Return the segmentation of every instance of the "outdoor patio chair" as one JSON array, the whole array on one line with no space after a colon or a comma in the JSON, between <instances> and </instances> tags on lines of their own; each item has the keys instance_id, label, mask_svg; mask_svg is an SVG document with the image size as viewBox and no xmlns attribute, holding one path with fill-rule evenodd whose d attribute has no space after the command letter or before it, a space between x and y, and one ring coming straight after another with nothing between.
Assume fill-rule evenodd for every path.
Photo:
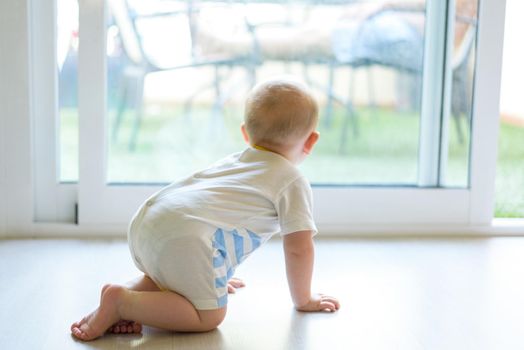
<instances>
[{"instance_id":1,"label":"outdoor patio chair","mask_svg":"<svg viewBox=\"0 0 524 350\"><path fill-rule=\"evenodd\" d=\"M129 148L132 152L136 146L143 116L143 97L145 77L150 73L164 71L194 67L214 67L213 81L195 92L185 103L185 113L190 115L191 103L196 95L210 88L215 90L215 102L212 109L212 118L218 119L224 102L227 97L221 87L222 77L220 73L220 67L242 67L246 69L248 85L253 85L255 68L258 63L255 42L251 38L241 51L214 50L207 49L206 35L202 25L199 21L200 12L209 4L195 0L189 1L169 2L173 5L168 8L154 11L150 13L137 13L131 9L126 0L109 0L109 7L120 37L127 62L121 74L120 95L113 127L113 140L117 140L127 105L134 104L134 117L131 135L129 139ZM153 38L157 40L161 40L163 45L176 47L178 52L184 52L188 54L173 62L162 62L148 53L146 40L138 29L140 21L161 19L177 22L177 33L166 33L160 38ZM246 31L249 36L249 28L246 22ZM227 2L222 6L228 6Z\"/></svg>"},{"instance_id":2,"label":"outdoor patio chair","mask_svg":"<svg viewBox=\"0 0 524 350\"><path fill-rule=\"evenodd\" d=\"M379 66L393 69L400 74L411 75L416 81L420 81L423 67L423 22L415 24L405 20L398 14L424 14L425 8L416 6L410 7L402 7L388 6L371 14L364 20L359 23L351 23L336 29L333 34L333 48L336 61L330 67L330 84L333 84L334 70L340 67L349 66L354 70L363 67ZM470 110L471 98L470 84L471 80L468 64L476 36L476 21L472 18L460 15L456 17L456 21L467 24L467 31L460 40L452 61L452 72L453 86L451 106L451 114L453 118L458 139L462 143L464 139L461 118ZM357 117L351 107L351 113L345 117L341 131L340 152L344 153L347 144L348 120L353 122L354 136L358 133ZM354 88L354 73L350 82L350 96L346 104L350 107ZM421 97L419 92L410 98L417 106ZM329 94L328 107L337 96ZM370 94L373 100L374 86L370 85ZM330 114L325 117L329 123ZM368 84L372 83L370 78Z\"/></svg>"}]
</instances>

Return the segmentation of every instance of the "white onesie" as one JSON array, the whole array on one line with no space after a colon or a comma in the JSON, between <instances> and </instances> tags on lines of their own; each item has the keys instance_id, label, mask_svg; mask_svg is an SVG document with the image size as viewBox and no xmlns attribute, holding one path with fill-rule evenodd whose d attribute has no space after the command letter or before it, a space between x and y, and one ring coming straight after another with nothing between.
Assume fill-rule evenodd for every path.
<instances>
[{"instance_id":1,"label":"white onesie","mask_svg":"<svg viewBox=\"0 0 524 350\"><path fill-rule=\"evenodd\" d=\"M233 274L236 266L243 261L257 248L278 232L282 235L304 230L317 231L312 215L312 195L309 183L294 165L283 157L273 152L249 148L242 152L234 154L183 180L169 185L153 195L144 203L132 219L128 233L129 246L136 266L155 281L160 288L174 291L184 296L199 310L222 308L227 304L227 282Z\"/></svg>"}]
</instances>

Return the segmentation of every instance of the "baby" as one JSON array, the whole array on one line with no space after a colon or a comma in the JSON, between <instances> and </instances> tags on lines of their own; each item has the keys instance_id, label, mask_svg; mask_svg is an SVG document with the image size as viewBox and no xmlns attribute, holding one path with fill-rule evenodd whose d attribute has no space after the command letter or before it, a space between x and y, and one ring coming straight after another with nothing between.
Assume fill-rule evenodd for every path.
<instances>
[{"instance_id":1,"label":"baby","mask_svg":"<svg viewBox=\"0 0 524 350\"><path fill-rule=\"evenodd\" d=\"M319 137L316 127L318 118L318 106L307 88L298 82L286 79L274 79L255 86L247 98L245 110L245 122L241 127L242 135L250 147L219 161L208 168L162 189L147 200L133 217L128 232L129 247L135 264L145 274L126 286L107 285L102 288L100 304L96 310L71 326L72 335L82 340L93 340L108 331L115 333L140 333L142 324L175 331L202 332L214 329L222 322L226 314L228 293L244 285L242 281L232 277L236 267L278 231L283 238L287 277L291 296L296 309L300 311L336 311L339 307L338 299L330 296L311 293L314 249L312 238L317 231L312 215L312 195L309 183L296 167L312 150Z\"/></svg>"}]
</instances>

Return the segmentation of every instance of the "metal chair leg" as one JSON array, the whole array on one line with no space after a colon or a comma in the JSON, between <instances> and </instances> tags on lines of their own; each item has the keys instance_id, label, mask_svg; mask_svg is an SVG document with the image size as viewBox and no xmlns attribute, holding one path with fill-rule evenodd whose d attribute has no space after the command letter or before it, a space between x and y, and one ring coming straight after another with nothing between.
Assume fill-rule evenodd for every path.
<instances>
[{"instance_id":1,"label":"metal chair leg","mask_svg":"<svg viewBox=\"0 0 524 350\"><path fill-rule=\"evenodd\" d=\"M326 96L327 98L325 110L324 125L326 128L330 128L333 122L333 102L334 91L333 87L334 83L334 73L335 67L331 62L328 67L328 81L327 92Z\"/></svg>"},{"instance_id":2,"label":"metal chair leg","mask_svg":"<svg viewBox=\"0 0 524 350\"><path fill-rule=\"evenodd\" d=\"M115 118L113 126L112 135L112 139L113 143L116 143L118 139L118 136L122 122L124 113L125 113L125 108L127 104L128 94L128 78L123 78L124 82L122 83L123 87L120 97Z\"/></svg>"},{"instance_id":3,"label":"metal chair leg","mask_svg":"<svg viewBox=\"0 0 524 350\"><path fill-rule=\"evenodd\" d=\"M135 118L130 138L129 147L129 151L134 152L137 146L139 133L142 122L143 114L143 99L144 85L145 75L140 75L136 82L136 91L135 95L136 101L135 114Z\"/></svg>"}]
</instances>

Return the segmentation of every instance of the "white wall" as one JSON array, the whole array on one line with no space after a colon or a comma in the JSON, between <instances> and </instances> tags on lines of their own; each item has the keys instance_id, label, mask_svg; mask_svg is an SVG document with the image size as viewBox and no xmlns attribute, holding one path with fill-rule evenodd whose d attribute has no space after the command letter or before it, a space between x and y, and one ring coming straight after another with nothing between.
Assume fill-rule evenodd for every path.
<instances>
[{"instance_id":1,"label":"white wall","mask_svg":"<svg viewBox=\"0 0 524 350\"><path fill-rule=\"evenodd\" d=\"M30 134L26 130L31 130L30 113L29 67L28 63L29 53L27 1L19 0L1 0L0 5L0 236L8 234L15 234L20 223L28 223L32 221L31 212L22 208L32 207L31 145Z\"/></svg>"}]
</instances>

